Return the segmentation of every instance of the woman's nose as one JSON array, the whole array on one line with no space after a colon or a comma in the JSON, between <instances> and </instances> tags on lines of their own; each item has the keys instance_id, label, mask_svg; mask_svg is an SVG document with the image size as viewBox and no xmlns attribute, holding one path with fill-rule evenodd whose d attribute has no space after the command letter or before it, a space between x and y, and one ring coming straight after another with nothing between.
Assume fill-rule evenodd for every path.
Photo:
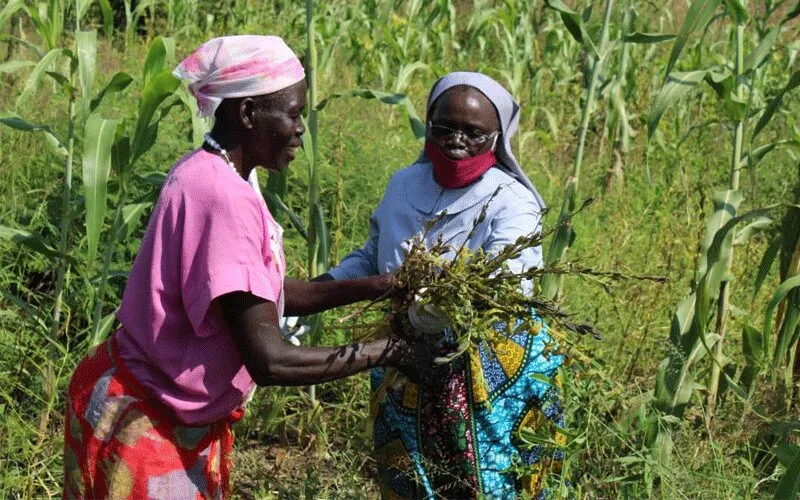
<instances>
[{"instance_id":1,"label":"woman's nose","mask_svg":"<svg viewBox=\"0 0 800 500\"><path fill-rule=\"evenodd\" d=\"M456 144L460 146L466 146L466 135L460 130L453 130L453 132L447 136L445 143L448 144Z\"/></svg>"}]
</instances>

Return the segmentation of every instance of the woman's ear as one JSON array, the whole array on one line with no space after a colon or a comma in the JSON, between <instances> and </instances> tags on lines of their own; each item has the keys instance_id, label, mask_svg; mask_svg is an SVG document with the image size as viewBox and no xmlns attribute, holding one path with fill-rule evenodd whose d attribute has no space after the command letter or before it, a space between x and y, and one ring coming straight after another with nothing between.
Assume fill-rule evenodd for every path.
<instances>
[{"instance_id":1,"label":"woman's ear","mask_svg":"<svg viewBox=\"0 0 800 500\"><path fill-rule=\"evenodd\" d=\"M246 97L241 100L239 105L238 114L239 119L244 129L248 130L254 128L255 124L255 110L256 106L254 101L251 97Z\"/></svg>"}]
</instances>

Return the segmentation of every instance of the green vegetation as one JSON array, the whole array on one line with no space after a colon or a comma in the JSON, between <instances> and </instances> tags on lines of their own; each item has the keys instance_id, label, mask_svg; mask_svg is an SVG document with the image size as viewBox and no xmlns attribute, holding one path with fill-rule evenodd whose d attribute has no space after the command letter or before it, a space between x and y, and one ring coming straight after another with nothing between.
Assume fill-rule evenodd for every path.
<instances>
[{"instance_id":1,"label":"green vegetation","mask_svg":"<svg viewBox=\"0 0 800 500\"><path fill-rule=\"evenodd\" d=\"M370 211L378 204L391 173L411 162L419 153L422 124L419 117L431 84L444 73L458 69L484 71L508 87L523 106L520 128L514 146L519 160L552 208L545 225L552 228L586 196L596 199L565 228L544 240L549 260L564 266L668 277L666 284L635 280L604 283L586 275L551 279L547 295L603 332L603 340L576 339L590 360L574 363L562 374L569 428L566 463L577 497L795 498L800 487L798 392L800 317L800 61L800 3L795 0L679 0L668 3L493 0L233 1L222 4L205 0L9 0L0 10L0 395L0 497L36 497L60 495L64 390L74 367L89 348L114 329L114 314L153 202L169 165L198 143L207 124L194 115L192 99L170 74L176 60L210 37L225 33L281 34L313 70L305 157L294 161L286 178L270 177L262 187L283 226L290 275L313 276L365 241ZM262 388L237 431L235 491L244 497L360 497L377 494L371 478L367 375L315 388ZM354 308L322 315L314 341L337 344L369 330L373 315L339 323ZM520 437L533 443L546 438L531 430Z\"/></svg>"}]
</instances>

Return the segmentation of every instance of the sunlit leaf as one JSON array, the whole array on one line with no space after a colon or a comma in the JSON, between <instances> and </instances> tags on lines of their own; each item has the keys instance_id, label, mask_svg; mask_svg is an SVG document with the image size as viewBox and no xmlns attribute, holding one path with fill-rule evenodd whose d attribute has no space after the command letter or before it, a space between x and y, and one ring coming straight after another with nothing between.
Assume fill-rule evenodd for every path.
<instances>
[{"instance_id":1,"label":"sunlit leaf","mask_svg":"<svg viewBox=\"0 0 800 500\"><path fill-rule=\"evenodd\" d=\"M86 114L89 108L95 77L96 59L97 33L96 29L89 31L81 31L76 34L76 41L78 57L78 72L81 90L81 108Z\"/></svg>"},{"instance_id":2,"label":"sunlit leaf","mask_svg":"<svg viewBox=\"0 0 800 500\"><path fill-rule=\"evenodd\" d=\"M23 68L31 67L36 65L36 63L32 61L23 61L14 60L0 64L0 73L12 73L19 70Z\"/></svg>"},{"instance_id":3,"label":"sunlit leaf","mask_svg":"<svg viewBox=\"0 0 800 500\"><path fill-rule=\"evenodd\" d=\"M679 57L691 34L698 30L703 28L712 18L721 0L693 0L687 13L680 31L676 38L667 64L665 70L665 80L667 80L672 72L673 68Z\"/></svg>"},{"instance_id":4,"label":"sunlit leaf","mask_svg":"<svg viewBox=\"0 0 800 500\"><path fill-rule=\"evenodd\" d=\"M770 30L762 39L757 49L747 55L744 61L744 71L747 72L756 69L770 54L775 43L776 42L781 31L781 26L779 25Z\"/></svg>"},{"instance_id":5,"label":"sunlit leaf","mask_svg":"<svg viewBox=\"0 0 800 500\"><path fill-rule=\"evenodd\" d=\"M9 0L4 7L0 11L0 31L2 31L7 21L18 11L24 7L24 0Z\"/></svg>"},{"instance_id":6,"label":"sunlit leaf","mask_svg":"<svg viewBox=\"0 0 800 500\"><path fill-rule=\"evenodd\" d=\"M122 218L118 232L118 240L123 241L129 238L138 225L138 224L146 210L152 206L152 203L148 202L144 202L142 203L136 203L125 205L122 209Z\"/></svg>"},{"instance_id":7,"label":"sunlit leaf","mask_svg":"<svg viewBox=\"0 0 800 500\"><path fill-rule=\"evenodd\" d=\"M85 130L85 141L83 155L83 179L84 197L86 208L86 222L88 247L87 256L87 263L90 269L94 264L100 237L103 228L106 209L107 187L111 163L111 150L119 120L106 119L94 114L87 119Z\"/></svg>"},{"instance_id":8,"label":"sunlit leaf","mask_svg":"<svg viewBox=\"0 0 800 500\"><path fill-rule=\"evenodd\" d=\"M665 111L678 102L691 91L695 89L704 78L706 74L706 70L700 70L684 73L676 73L670 74L656 98L650 113L648 124L648 140L650 140L658 125Z\"/></svg>"},{"instance_id":9,"label":"sunlit leaf","mask_svg":"<svg viewBox=\"0 0 800 500\"><path fill-rule=\"evenodd\" d=\"M56 48L49 51L36 65L30 74L22 92L17 99L15 106L17 109L28 100L31 95L36 91L43 76L60 56L65 55L70 55L69 51L65 49Z\"/></svg>"}]
</instances>

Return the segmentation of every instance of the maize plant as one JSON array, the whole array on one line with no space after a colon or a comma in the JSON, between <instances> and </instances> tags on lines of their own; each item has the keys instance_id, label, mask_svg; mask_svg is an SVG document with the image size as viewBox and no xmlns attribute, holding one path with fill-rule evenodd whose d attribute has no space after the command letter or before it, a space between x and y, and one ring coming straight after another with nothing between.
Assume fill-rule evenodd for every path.
<instances>
[{"instance_id":1,"label":"maize plant","mask_svg":"<svg viewBox=\"0 0 800 500\"><path fill-rule=\"evenodd\" d=\"M798 9L785 16L760 39L752 51L746 54L746 26L750 18L744 3L738 1L698 0L693 2L674 44L666 67L664 84L656 98L649 119L649 138L653 134L664 112L681 98L705 82L716 94L723 114L732 132L729 189L714 195L714 213L710 219L695 278L694 292L679 304L673 320L670 352L660 368L656 393L659 406L666 412L680 416L696 388L707 390L706 414L708 426L713 420L722 375L731 388L742 389L730 379L731 365L727 374L723 347L728 327L727 320L731 307L729 303L734 243L743 243L752 232L753 224L763 227L769 224L766 212L757 210L737 215L743 197L739 190L741 169L754 169L765 155L777 148L795 145L792 141L780 140L757 145L756 139L778 110L784 95L800 84L800 75L796 71L779 93L762 107L758 105L763 98L755 84L760 73L766 70L780 34L790 20L800 14ZM731 20L732 58L720 64L685 72L673 71L684 48L692 35L718 20L716 13L722 3L725 7L724 16ZM691 369L704 353L710 354L711 363L707 382L701 386L695 380ZM746 152L746 125L753 128ZM748 226L737 232L734 226L740 222L750 222Z\"/></svg>"},{"instance_id":2,"label":"maize plant","mask_svg":"<svg viewBox=\"0 0 800 500\"><path fill-rule=\"evenodd\" d=\"M565 259L568 251L574 241L575 233L571 225L563 223L575 207L586 139L590 118L595 106L598 88L601 83L601 76L612 54L620 46L624 49L627 43L656 43L671 39L671 35L629 32L623 29L622 38L609 42L609 29L613 7L613 0L607 0L599 36L596 42L591 38L587 25L593 9L588 8L580 15L559 0L548 0L546 5L558 12L565 26L572 36L584 49L590 68L586 77L586 96L582 106L577 148L575 153L572 172L566 183L557 225L559 229L554 235L545 254L545 265L550 266ZM545 297L555 299L562 293L563 277L550 274L545 274L542 280L542 291ZM621 121L627 121L624 106L618 113ZM616 86L621 86L621 80Z\"/></svg>"}]
</instances>

